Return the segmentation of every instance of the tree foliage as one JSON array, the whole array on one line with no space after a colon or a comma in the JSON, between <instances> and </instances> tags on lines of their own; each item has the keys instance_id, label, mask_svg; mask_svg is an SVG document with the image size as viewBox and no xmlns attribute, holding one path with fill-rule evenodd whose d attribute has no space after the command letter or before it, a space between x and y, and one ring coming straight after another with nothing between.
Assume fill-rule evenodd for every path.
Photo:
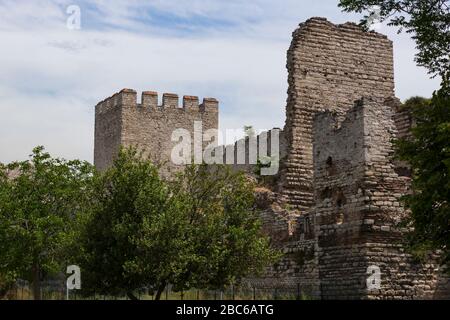
<instances>
[{"instance_id":1,"label":"tree foliage","mask_svg":"<svg viewBox=\"0 0 450 320\"><path fill-rule=\"evenodd\" d=\"M405 102L405 107L411 108L415 124L413 128L411 137L398 141L397 146L397 152L399 159L406 161L411 165L413 193L405 197L406 204L411 210L410 222L414 228L411 238L411 243L414 250L418 252L425 252L430 249L439 249L444 251L444 262L450 262L450 91L448 83L444 83L439 91L435 92L431 100L427 99L414 98Z\"/></svg>"},{"instance_id":2,"label":"tree foliage","mask_svg":"<svg viewBox=\"0 0 450 320\"><path fill-rule=\"evenodd\" d=\"M399 32L404 29L411 34L416 43L418 51L416 58L416 62L421 66L426 67L433 76L439 75L443 78L448 78L450 67L450 4L449 0L341 0L339 5L346 12L368 13L361 22L362 26L367 26L368 19L375 14L375 5L379 10L379 19L382 21L388 21L389 25L399 27Z\"/></svg>"},{"instance_id":3,"label":"tree foliage","mask_svg":"<svg viewBox=\"0 0 450 320\"><path fill-rule=\"evenodd\" d=\"M94 199L91 210L86 219L80 237L81 253L80 262L83 272L83 284L86 295L95 292L105 294L126 294L131 298L135 298L134 291L145 286L153 290L158 298L169 283L177 290L186 290L190 288L221 288L251 273L260 271L276 255L269 247L268 240L260 234L260 225L254 210L252 187L242 174L235 174L223 168L216 168L214 172L205 166L189 166L171 182L166 182L159 177L157 169L135 149L121 150L112 167L96 178Z\"/></svg>"},{"instance_id":4,"label":"tree foliage","mask_svg":"<svg viewBox=\"0 0 450 320\"><path fill-rule=\"evenodd\" d=\"M146 226L158 217L164 218L172 208L169 200L167 187L158 176L157 168L147 161L143 160L135 150L121 150L112 167L103 173L96 176L93 185L93 197L89 208L79 220L81 224L78 235L73 238L77 241L79 255L78 260L83 273L83 286L85 293L90 294L94 293L115 295L122 294L127 294L133 297L132 292L146 284L156 283L157 270L152 270L151 265L137 265L136 259L149 253L135 240ZM138 204L148 201L148 211L141 210ZM168 223L178 223L169 219Z\"/></svg>"},{"instance_id":5,"label":"tree foliage","mask_svg":"<svg viewBox=\"0 0 450 320\"><path fill-rule=\"evenodd\" d=\"M11 288L15 281L15 274L13 270L6 270L5 263L7 255L6 254L7 250L5 249L6 245L7 225L2 217L4 212L1 209L1 201L3 201L7 195L7 167L0 163L0 299L2 299Z\"/></svg>"},{"instance_id":6,"label":"tree foliage","mask_svg":"<svg viewBox=\"0 0 450 320\"><path fill-rule=\"evenodd\" d=\"M86 162L65 160L51 157L42 147L38 147L33 150L30 161L16 162L0 168L0 273L5 282L12 282L19 278L33 281L35 299L40 299L40 290L39 285L41 278L45 275L62 271L62 261L65 238L71 227L75 216L83 207L85 191L92 174L92 166Z\"/></svg>"},{"instance_id":7,"label":"tree foliage","mask_svg":"<svg viewBox=\"0 0 450 320\"><path fill-rule=\"evenodd\" d=\"M180 174L174 182L172 188L174 196L182 203L183 213L187 220L193 248L187 269L179 275L175 282L179 289L187 289L191 287L210 289L222 289L231 284L238 283L243 277L258 274L263 271L266 266L277 259L279 253L269 248L269 239L261 234L261 224L258 213L255 208L254 184L247 177L244 173L236 173L226 166L202 166L188 166L184 172Z\"/></svg>"}]
</instances>

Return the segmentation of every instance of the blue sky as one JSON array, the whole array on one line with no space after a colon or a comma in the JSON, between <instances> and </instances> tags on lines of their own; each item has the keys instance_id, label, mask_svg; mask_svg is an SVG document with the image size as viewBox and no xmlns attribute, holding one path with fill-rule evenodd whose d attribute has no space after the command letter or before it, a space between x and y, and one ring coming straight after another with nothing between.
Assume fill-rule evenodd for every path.
<instances>
[{"instance_id":1,"label":"blue sky","mask_svg":"<svg viewBox=\"0 0 450 320\"><path fill-rule=\"evenodd\" d=\"M359 20L360 16L341 12L335 0L238 1L234 0L111 0L78 1L54 0L0 0L0 163L26 158L35 145L44 145L53 155L92 161L93 149L94 107L97 102L123 88L133 88L139 91L146 90L212 97L220 100L220 129L238 129L248 124L260 129L284 126L287 83L286 56L292 33L299 23L313 16L323 16L335 23ZM439 79L430 80L424 69L416 67L413 61L415 51L414 44L407 35L397 35L394 29L383 26L378 31L386 34L394 41L397 96L402 99L415 95L429 96L439 85ZM81 30L69 30L66 26L67 15L66 10L69 5L78 5L81 10Z\"/></svg>"}]
</instances>

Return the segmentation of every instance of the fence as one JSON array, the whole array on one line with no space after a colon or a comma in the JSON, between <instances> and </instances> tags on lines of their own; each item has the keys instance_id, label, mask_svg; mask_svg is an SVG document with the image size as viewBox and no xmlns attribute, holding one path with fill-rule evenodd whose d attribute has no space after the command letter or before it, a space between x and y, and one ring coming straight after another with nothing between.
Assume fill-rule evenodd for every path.
<instances>
[{"instance_id":1,"label":"fence","mask_svg":"<svg viewBox=\"0 0 450 320\"><path fill-rule=\"evenodd\" d=\"M270 288L266 287L262 288L251 286L242 287L238 286L232 286L224 290L202 290L192 289L188 291L178 292L173 291L171 285L166 288L161 296L161 300L307 300L311 299L302 290L300 283L295 287L276 287ZM111 296L95 294L86 298L76 291L70 291L68 295L64 283L53 281L55 282L43 282L41 288L41 296L43 300L79 300L127 300L127 296ZM8 293L5 298L12 300L33 300L33 295L30 285L25 281L19 281L13 290ZM144 287L140 290L136 290L133 294L141 300L154 300L156 295Z\"/></svg>"}]
</instances>

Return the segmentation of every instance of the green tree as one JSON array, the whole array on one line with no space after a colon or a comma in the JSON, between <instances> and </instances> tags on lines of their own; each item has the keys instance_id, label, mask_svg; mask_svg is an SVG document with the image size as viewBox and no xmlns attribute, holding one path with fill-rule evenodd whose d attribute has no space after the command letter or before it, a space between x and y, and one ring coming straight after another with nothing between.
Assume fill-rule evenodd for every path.
<instances>
[{"instance_id":1,"label":"green tree","mask_svg":"<svg viewBox=\"0 0 450 320\"><path fill-rule=\"evenodd\" d=\"M388 21L389 25L399 27L399 33L404 29L411 34L416 43L418 51L416 58L416 62L421 66L426 67L433 76L439 75L443 78L448 78L450 67L450 5L449 0L340 0L339 6L346 12L368 13L361 22L362 26L367 26L370 19L379 14L380 21Z\"/></svg>"},{"instance_id":2,"label":"green tree","mask_svg":"<svg viewBox=\"0 0 450 320\"><path fill-rule=\"evenodd\" d=\"M40 282L45 275L61 272L63 268L63 256L65 239L72 226L72 222L78 211L82 209L85 198L85 192L92 175L92 166L86 162L65 160L51 157L42 147L38 147L33 150L30 161L17 162L1 167L0 184L0 274L9 282L14 281L19 278L28 280L33 283L34 299L41 299Z\"/></svg>"},{"instance_id":3,"label":"green tree","mask_svg":"<svg viewBox=\"0 0 450 320\"><path fill-rule=\"evenodd\" d=\"M7 194L7 167L0 163L0 299L2 299L12 287L15 281L15 276L13 270L5 270L3 266L5 261L7 261L6 238L7 224L4 223L3 219L1 219L2 214L1 208L1 204L4 201Z\"/></svg>"},{"instance_id":4,"label":"green tree","mask_svg":"<svg viewBox=\"0 0 450 320\"><path fill-rule=\"evenodd\" d=\"M187 268L175 278L173 283L179 290L186 290L194 287L200 289L223 289L229 285L236 284L244 277L259 274L264 271L265 267L279 259L279 252L270 248L269 239L262 234L259 214L255 208L254 184L243 172L233 172L228 166L215 166L211 167L204 164L199 166L188 166L172 183L173 194L182 204L183 214L188 222L192 249Z\"/></svg>"},{"instance_id":5,"label":"green tree","mask_svg":"<svg viewBox=\"0 0 450 320\"><path fill-rule=\"evenodd\" d=\"M158 270L153 270L155 261L170 262L162 258L160 254L167 252L172 248L163 245L159 246L160 253L151 246L145 247L145 243L141 240L144 230L154 223L160 223L161 228L160 233L169 232L165 234L154 233L155 237L161 236L172 237L170 225L178 223L171 214L174 207L169 196L169 189L160 178L156 167L150 162L143 159L142 155L133 149L126 150L122 149L111 167L104 172L96 175L93 185L94 194L89 210L79 218L81 225L80 232L74 238L77 242L79 255L78 262L82 270L83 290L85 294L97 293L107 295L117 295L126 294L132 299L136 298L132 292L141 287L158 283ZM143 256L152 258L147 261L142 262ZM145 210L141 207L140 203L146 203ZM158 238L154 238L155 243L160 243ZM169 241L168 245L176 245ZM174 252L170 253L175 256Z\"/></svg>"},{"instance_id":6,"label":"green tree","mask_svg":"<svg viewBox=\"0 0 450 320\"><path fill-rule=\"evenodd\" d=\"M397 142L397 152L398 158L411 164L413 193L405 197L406 204L412 211L408 221L414 229L411 235L412 250L420 254L437 248L444 252L444 262L450 262L450 92L449 85L444 83L441 89L433 94L432 99L414 98L405 102L405 107L411 108L415 124L412 130L412 136Z\"/></svg>"},{"instance_id":7,"label":"green tree","mask_svg":"<svg viewBox=\"0 0 450 320\"><path fill-rule=\"evenodd\" d=\"M190 288L222 287L247 274L261 270L275 255L269 247L268 240L260 234L260 225L254 212L252 188L242 175L238 175L218 169L214 172L205 166L191 166L169 183L159 177L157 168L133 149L121 150L112 167L98 177L92 210L85 222L81 238L81 263L85 293L126 294L132 299L136 298L133 292L141 287L148 287L156 293L156 299L160 298L165 287L170 283L178 290L186 290Z\"/></svg>"}]
</instances>

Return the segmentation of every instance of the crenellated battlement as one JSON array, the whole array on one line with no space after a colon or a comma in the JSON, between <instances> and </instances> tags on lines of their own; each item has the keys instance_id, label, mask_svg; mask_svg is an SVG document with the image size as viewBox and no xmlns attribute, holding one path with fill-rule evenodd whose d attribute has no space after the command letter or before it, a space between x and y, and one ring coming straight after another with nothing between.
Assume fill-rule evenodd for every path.
<instances>
[{"instance_id":1,"label":"crenellated battlement","mask_svg":"<svg viewBox=\"0 0 450 320\"><path fill-rule=\"evenodd\" d=\"M127 104L127 105L134 104L136 105L137 103L136 99L137 93L135 90L129 89L122 89L122 90L103 100L99 102L96 106L96 113L100 114L105 113L109 111L113 108Z\"/></svg>"},{"instance_id":2,"label":"crenellated battlement","mask_svg":"<svg viewBox=\"0 0 450 320\"><path fill-rule=\"evenodd\" d=\"M162 98L162 105L159 104L159 100L158 93L154 91L142 91L140 103L138 100L138 93L132 89L122 89L122 90L107 98L98 103L96 109L98 113L103 113L107 112L112 108L119 106L140 107L151 109L168 110L173 109L196 110L202 112L206 112L210 111L214 112L218 112L219 103L217 99L213 98L204 98L202 103L200 103L199 97L186 95L183 97L181 106L180 104L178 95L173 93L163 93Z\"/></svg>"},{"instance_id":3,"label":"crenellated battlement","mask_svg":"<svg viewBox=\"0 0 450 320\"><path fill-rule=\"evenodd\" d=\"M180 104L179 95L172 93L163 93L161 105L157 91L145 91L141 93L140 102L137 91L130 89L124 89L96 104L95 135L95 144L94 161L96 166L101 170L107 168L111 163L118 151L120 146L134 146L145 150L155 163L166 163L164 170L168 172L173 169L177 169L175 165L166 162L171 156L171 152L176 142L172 141L172 135L175 130L182 129L187 130L193 137L194 131L194 123L201 122L203 130L218 129L218 111L219 103L217 99L205 97L201 103L197 96L184 95Z\"/></svg>"}]
</instances>

